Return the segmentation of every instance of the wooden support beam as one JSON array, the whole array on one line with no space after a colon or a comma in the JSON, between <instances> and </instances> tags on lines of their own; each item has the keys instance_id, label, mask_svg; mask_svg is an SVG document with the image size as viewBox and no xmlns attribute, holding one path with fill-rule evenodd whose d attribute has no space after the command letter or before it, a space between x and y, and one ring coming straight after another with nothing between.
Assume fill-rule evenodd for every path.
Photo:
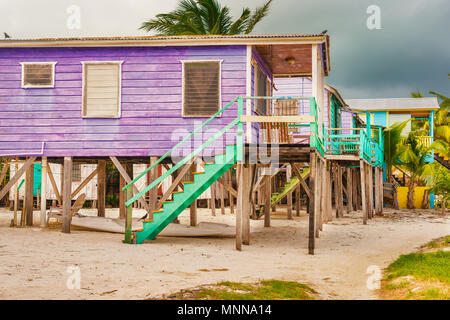
<instances>
[{"instance_id":1,"label":"wooden support beam","mask_svg":"<svg viewBox=\"0 0 450 320\"><path fill-rule=\"evenodd\" d=\"M132 243L132 212L133 208L130 204L130 206L128 206L127 211L125 222L125 232L124 243ZM127 197L127 201L131 199L133 196L133 189L129 188L126 189Z\"/></svg>"},{"instance_id":2,"label":"wooden support beam","mask_svg":"<svg viewBox=\"0 0 450 320\"><path fill-rule=\"evenodd\" d=\"M168 164L166 164L164 163L163 165L166 170L169 171L171 169ZM178 183L178 188L179 186L182 190L184 188L183 183L182 185L181 179ZM174 181L176 176L176 175L173 172L172 177ZM159 208L155 209L158 210L158 209Z\"/></svg>"},{"instance_id":3,"label":"wooden support beam","mask_svg":"<svg viewBox=\"0 0 450 320\"><path fill-rule=\"evenodd\" d=\"M121 178L123 178L125 183L124 187L127 184L131 183L133 175L133 165L131 164L127 164L125 168L115 156L110 156L110 158L117 169L119 171ZM149 205L142 196L137 200L147 212L150 215L151 213ZM140 192L140 191L134 183L132 191L136 194ZM124 195L121 196L126 198L126 194L124 190ZM150 217L148 218L151 219Z\"/></svg>"},{"instance_id":4,"label":"wooden support beam","mask_svg":"<svg viewBox=\"0 0 450 320\"><path fill-rule=\"evenodd\" d=\"M52 172L50 164L48 164L47 169L47 173L49 178L52 185L53 190L55 194L59 205L62 205L62 198L55 180Z\"/></svg>"},{"instance_id":5,"label":"wooden support beam","mask_svg":"<svg viewBox=\"0 0 450 320\"><path fill-rule=\"evenodd\" d=\"M220 196L221 213L223 215L225 215L225 199L224 188L223 184L219 184Z\"/></svg>"},{"instance_id":6,"label":"wooden support beam","mask_svg":"<svg viewBox=\"0 0 450 320\"><path fill-rule=\"evenodd\" d=\"M237 192L234 188L233 190L232 184L233 180L232 179L232 169L230 169L229 171L228 169L228 174L229 180L228 178L230 189L227 189L227 190L229 193L230 211L231 215L235 213L234 208L234 198L238 197L237 196ZM234 195L233 192L230 190L232 190L236 193ZM223 186L226 188L225 185Z\"/></svg>"},{"instance_id":7,"label":"wooden support beam","mask_svg":"<svg viewBox=\"0 0 450 320\"><path fill-rule=\"evenodd\" d=\"M333 220L332 207L332 192L331 173L331 168L330 163L331 162L327 161L326 168L326 195L325 193L326 201L326 211L327 221L331 221Z\"/></svg>"},{"instance_id":8,"label":"wooden support beam","mask_svg":"<svg viewBox=\"0 0 450 320\"><path fill-rule=\"evenodd\" d=\"M72 218L71 208L72 206L71 202L72 186L72 157L64 157L64 170L63 193L64 191L63 198L63 210L62 233L70 233L70 230Z\"/></svg>"},{"instance_id":9,"label":"wooden support beam","mask_svg":"<svg viewBox=\"0 0 450 320\"><path fill-rule=\"evenodd\" d=\"M313 189L315 194L314 215L315 213L315 235L317 239L319 237L321 213L321 182L322 184L321 169L322 163L319 158L320 157L316 156L315 177L316 181L315 182L315 188Z\"/></svg>"},{"instance_id":10,"label":"wooden support beam","mask_svg":"<svg viewBox=\"0 0 450 320\"><path fill-rule=\"evenodd\" d=\"M14 184L14 210L13 225L16 226L17 226L17 214L19 198L19 191L17 190L18 186L17 179L16 182ZM16 158L15 165L15 174L17 174L18 170L18 158Z\"/></svg>"},{"instance_id":11,"label":"wooden support beam","mask_svg":"<svg viewBox=\"0 0 450 320\"><path fill-rule=\"evenodd\" d=\"M309 224L308 239L309 237L308 246L308 253L312 255L314 254L315 244L315 200L316 196L315 193L311 193L309 199ZM316 171L317 159L316 161L317 156L313 150L310 154L310 175L309 186L311 190L315 190Z\"/></svg>"},{"instance_id":12,"label":"wooden support beam","mask_svg":"<svg viewBox=\"0 0 450 320\"><path fill-rule=\"evenodd\" d=\"M369 219L372 219L374 214L374 185L373 172L373 168L369 163L368 168L368 179L369 197Z\"/></svg>"},{"instance_id":13,"label":"wooden support beam","mask_svg":"<svg viewBox=\"0 0 450 320\"><path fill-rule=\"evenodd\" d=\"M25 217L25 222L27 226L32 226L33 224L33 202L34 196L33 196L34 174L34 165L32 165L27 168L26 173L26 178L25 176L26 181L25 188L25 199L24 203Z\"/></svg>"},{"instance_id":14,"label":"wooden support beam","mask_svg":"<svg viewBox=\"0 0 450 320\"><path fill-rule=\"evenodd\" d=\"M347 174L347 183L346 187L347 191L347 213L349 213L353 211L353 177L352 172L353 174L352 168L346 168Z\"/></svg>"},{"instance_id":15,"label":"wooden support beam","mask_svg":"<svg viewBox=\"0 0 450 320\"><path fill-rule=\"evenodd\" d=\"M174 179L172 183L163 195L157 205L155 210L159 210L163 205L163 202L167 200L175 189L181 184L182 188L183 186L181 182L183 178L189 170L192 170L192 168L195 164L191 162L183 166L183 167L180 172Z\"/></svg>"},{"instance_id":16,"label":"wooden support beam","mask_svg":"<svg viewBox=\"0 0 450 320\"><path fill-rule=\"evenodd\" d=\"M357 168L351 168L352 174L352 211L359 210L358 207L359 198L358 195L358 179Z\"/></svg>"},{"instance_id":17,"label":"wooden support beam","mask_svg":"<svg viewBox=\"0 0 450 320\"><path fill-rule=\"evenodd\" d=\"M98 171L97 176L97 204L98 216L101 217L105 217L106 197L106 161L104 160L98 160L97 171ZM63 200L64 202L64 198L63 196Z\"/></svg>"},{"instance_id":18,"label":"wooden support beam","mask_svg":"<svg viewBox=\"0 0 450 320\"><path fill-rule=\"evenodd\" d=\"M292 166L293 171L296 176L297 176L302 187L306 194L307 194L308 198L310 197L310 190L305 180L301 175L300 169L298 164L297 163L293 163Z\"/></svg>"},{"instance_id":19,"label":"wooden support beam","mask_svg":"<svg viewBox=\"0 0 450 320\"><path fill-rule=\"evenodd\" d=\"M224 177L222 176L217 180L220 184L222 186L232 195L235 197L237 197L237 193L238 194L236 190L224 180Z\"/></svg>"},{"instance_id":20,"label":"wooden support beam","mask_svg":"<svg viewBox=\"0 0 450 320\"><path fill-rule=\"evenodd\" d=\"M367 198L368 196L366 190L367 192L366 179L366 165L364 161L365 160L360 160L360 164L361 188L361 199L363 215L363 224L366 225L367 223L368 216L368 212L367 203L368 203Z\"/></svg>"},{"instance_id":21,"label":"wooden support beam","mask_svg":"<svg viewBox=\"0 0 450 320\"><path fill-rule=\"evenodd\" d=\"M243 202L241 217L242 221L242 242L245 246L250 244L250 216L251 206L250 197L251 183L253 172L254 165L248 165L248 167L243 166L242 171L242 180L243 184L239 185L239 189L243 188L242 192Z\"/></svg>"},{"instance_id":22,"label":"wooden support beam","mask_svg":"<svg viewBox=\"0 0 450 320\"><path fill-rule=\"evenodd\" d=\"M235 239L236 243L236 249L241 252L242 248L242 215L245 208L244 192L244 172L243 174L244 164L237 164L238 178L238 195L237 202L236 225L236 235Z\"/></svg>"},{"instance_id":23,"label":"wooden support beam","mask_svg":"<svg viewBox=\"0 0 450 320\"><path fill-rule=\"evenodd\" d=\"M45 228L46 226L46 214L47 192L47 165L48 167L47 157L42 157L41 162L41 196L40 203L41 207L40 218L40 224L41 228Z\"/></svg>"},{"instance_id":24,"label":"wooden support beam","mask_svg":"<svg viewBox=\"0 0 450 320\"><path fill-rule=\"evenodd\" d=\"M379 172L379 202L380 200L379 209L379 215L381 216L383 215L384 201L384 197L383 178L383 170L380 168L378 168Z\"/></svg>"},{"instance_id":25,"label":"wooden support beam","mask_svg":"<svg viewBox=\"0 0 450 320\"><path fill-rule=\"evenodd\" d=\"M153 217L152 215L153 211L155 211L158 204L157 202L158 200L158 187L156 187L149 190L149 209L151 217L150 219L154 218ZM149 180L148 182L149 184L158 179L158 166L156 166L150 170L149 175ZM150 158L150 165L152 165L158 161L158 157L152 156Z\"/></svg>"},{"instance_id":26,"label":"wooden support beam","mask_svg":"<svg viewBox=\"0 0 450 320\"><path fill-rule=\"evenodd\" d=\"M119 217L122 219L126 219L127 215L127 208L125 204L127 200L127 190L123 191L122 189L131 181L131 177L133 177L133 163L126 163L123 167L117 159L116 157L112 157L115 159L111 159L116 167L120 166L122 168L118 170L120 174L119 183L120 194L119 192ZM148 209L148 205L142 197L137 201L144 202L144 208ZM137 193L139 192L136 186L133 184L133 190Z\"/></svg>"},{"instance_id":27,"label":"wooden support beam","mask_svg":"<svg viewBox=\"0 0 450 320\"><path fill-rule=\"evenodd\" d=\"M299 217L300 215L301 197L301 184L299 184L296 189L295 197L296 201L295 205L296 207L296 216Z\"/></svg>"},{"instance_id":28,"label":"wooden support beam","mask_svg":"<svg viewBox=\"0 0 450 320\"><path fill-rule=\"evenodd\" d=\"M198 199L194 200L190 206L190 226L191 226L195 227L197 224L197 200Z\"/></svg>"},{"instance_id":29,"label":"wooden support beam","mask_svg":"<svg viewBox=\"0 0 450 320\"><path fill-rule=\"evenodd\" d=\"M264 191L263 200L264 198L264 227L270 227L271 221L270 222L271 218L270 216L271 212L271 202L272 186L271 179L272 181L272 176L268 174L264 176L265 182L263 187ZM269 170L269 167L264 168ZM267 173L266 171L265 169L265 173Z\"/></svg>"},{"instance_id":30,"label":"wooden support beam","mask_svg":"<svg viewBox=\"0 0 450 320\"><path fill-rule=\"evenodd\" d=\"M216 202L216 182L215 182L210 186L211 196L210 202L211 206L211 210L212 216L215 216Z\"/></svg>"},{"instance_id":31,"label":"wooden support beam","mask_svg":"<svg viewBox=\"0 0 450 320\"><path fill-rule=\"evenodd\" d=\"M9 162L5 162L7 163L4 163L0 174L0 185L1 185L7 173L7 171L9 167Z\"/></svg>"},{"instance_id":32,"label":"wooden support beam","mask_svg":"<svg viewBox=\"0 0 450 320\"><path fill-rule=\"evenodd\" d=\"M84 179L77 188L73 191L71 196L73 200L74 197L75 198L82 189L97 175L98 171L97 167L89 176Z\"/></svg>"},{"instance_id":33,"label":"wooden support beam","mask_svg":"<svg viewBox=\"0 0 450 320\"><path fill-rule=\"evenodd\" d=\"M321 163L321 169L320 173L321 177L321 192L320 190L321 198L321 211L319 227L320 225L320 231L324 230L323 229L323 223L324 223L328 222L327 209L327 176L326 178L327 171L326 167L327 167L326 159L324 159Z\"/></svg>"},{"instance_id":34,"label":"wooden support beam","mask_svg":"<svg viewBox=\"0 0 450 320\"><path fill-rule=\"evenodd\" d=\"M36 159L36 157L30 157L19 170L16 171L14 177L10 177L9 181L3 188L0 192L0 200L4 199L3 198L20 178L24 173L33 163Z\"/></svg>"}]
</instances>

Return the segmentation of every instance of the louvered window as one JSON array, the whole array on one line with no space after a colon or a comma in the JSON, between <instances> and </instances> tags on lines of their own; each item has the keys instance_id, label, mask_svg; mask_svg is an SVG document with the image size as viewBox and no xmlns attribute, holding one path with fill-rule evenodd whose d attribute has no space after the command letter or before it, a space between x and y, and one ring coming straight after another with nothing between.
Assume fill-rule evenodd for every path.
<instances>
[{"instance_id":1,"label":"louvered window","mask_svg":"<svg viewBox=\"0 0 450 320\"><path fill-rule=\"evenodd\" d=\"M56 62L22 62L22 88L50 88L54 87L54 69Z\"/></svg>"},{"instance_id":2,"label":"louvered window","mask_svg":"<svg viewBox=\"0 0 450 320\"><path fill-rule=\"evenodd\" d=\"M109 118L120 117L121 93L121 61L115 62L83 62L83 117L104 118Z\"/></svg>"},{"instance_id":3,"label":"louvered window","mask_svg":"<svg viewBox=\"0 0 450 320\"><path fill-rule=\"evenodd\" d=\"M183 62L183 116L190 117L209 117L213 115L220 109L221 101L221 69L221 61L201 61L197 62Z\"/></svg>"}]
</instances>

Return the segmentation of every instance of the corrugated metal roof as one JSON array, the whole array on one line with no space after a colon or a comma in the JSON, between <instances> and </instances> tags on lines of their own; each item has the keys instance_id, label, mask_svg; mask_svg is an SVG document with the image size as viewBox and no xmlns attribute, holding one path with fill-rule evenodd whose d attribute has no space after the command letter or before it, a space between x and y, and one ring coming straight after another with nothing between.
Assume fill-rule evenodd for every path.
<instances>
[{"instance_id":1,"label":"corrugated metal roof","mask_svg":"<svg viewBox=\"0 0 450 320\"><path fill-rule=\"evenodd\" d=\"M304 38L325 36L324 33L315 34L311 33L312 34L260 34L258 35L254 34L232 35L208 35L164 36L138 36L116 37L65 37L43 38L34 38L17 39L13 38L0 40L0 42L29 41L112 41L116 40L119 41L128 40L126 41L134 40L138 41L159 40L194 40L217 39L266 39L275 38L279 39L284 38Z\"/></svg>"},{"instance_id":2,"label":"corrugated metal roof","mask_svg":"<svg viewBox=\"0 0 450 320\"><path fill-rule=\"evenodd\" d=\"M358 110L365 111L384 110L398 110L421 109L438 109L439 105L438 101L436 97L428 97L426 98L401 98L379 99L347 99L345 100L352 110Z\"/></svg>"}]
</instances>

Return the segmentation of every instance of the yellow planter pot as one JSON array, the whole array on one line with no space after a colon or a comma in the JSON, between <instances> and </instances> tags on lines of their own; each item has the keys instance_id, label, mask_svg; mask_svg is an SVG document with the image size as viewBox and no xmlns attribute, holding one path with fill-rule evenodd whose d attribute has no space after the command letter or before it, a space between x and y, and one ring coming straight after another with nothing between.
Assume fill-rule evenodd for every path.
<instances>
[{"instance_id":1,"label":"yellow planter pot","mask_svg":"<svg viewBox=\"0 0 450 320\"><path fill-rule=\"evenodd\" d=\"M423 198L425 190L430 189L430 187L415 187L414 190L414 194L413 199L414 203L414 207L420 209L422 205ZM407 206L408 187L398 187L397 190L399 206L399 208L406 208Z\"/></svg>"}]
</instances>

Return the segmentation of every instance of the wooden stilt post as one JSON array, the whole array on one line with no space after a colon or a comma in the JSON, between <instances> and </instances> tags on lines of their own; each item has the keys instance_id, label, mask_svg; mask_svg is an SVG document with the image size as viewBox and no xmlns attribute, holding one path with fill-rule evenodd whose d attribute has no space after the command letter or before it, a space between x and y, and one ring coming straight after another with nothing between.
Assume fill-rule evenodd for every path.
<instances>
[{"instance_id":1,"label":"wooden stilt post","mask_svg":"<svg viewBox=\"0 0 450 320\"><path fill-rule=\"evenodd\" d=\"M357 168L353 168L351 169L352 173L352 207L354 211L359 210L358 207L358 181Z\"/></svg>"},{"instance_id":2,"label":"wooden stilt post","mask_svg":"<svg viewBox=\"0 0 450 320\"><path fill-rule=\"evenodd\" d=\"M365 225L367 224L368 214L368 210L367 206L368 202L367 199L368 195L366 193L367 188L366 181L366 165L364 161L365 160L360 160L360 166L361 186L361 199L363 215L363 224Z\"/></svg>"},{"instance_id":3,"label":"wooden stilt post","mask_svg":"<svg viewBox=\"0 0 450 320\"><path fill-rule=\"evenodd\" d=\"M40 220L40 224L41 228L45 228L46 226L46 214L47 192L47 157L42 157L41 162L41 202L40 200L41 207Z\"/></svg>"},{"instance_id":4,"label":"wooden stilt post","mask_svg":"<svg viewBox=\"0 0 450 320\"><path fill-rule=\"evenodd\" d=\"M234 206L234 198L231 192L228 192L229 196L230 208L230 213L233 214L235 213ZM229 182L230 186L233 186L232 174L232 170L231 168L228 172Z\"/></svg>"},{"instance_id":5,"label":"wooden stilt post","mask_svg":"<svg viewBox=\"0 0 450 320\"><path fill-rule=\"evenodd\" d=\"M271 216L271 203L272 185L270 172L270 167L266 167L264 168L266 176L264 177L265 181L263 188L264 190L263 200L264 198L264 227L270 227L271 221L270 214Z\"/></svg>"},{"instance_id":6,"label":"wooden stilt post","mask_svg":"<svg viewBox=\"0 0 450 320\"><path fill-rule=\"evenodd\" d=\"M27 226L32 226L33 224L33 197L34 199L33 193L34 169L34 165L30 165L26 171L26 178L25 199L25 222Z\"/></svg>"},{"instance_id":7,"label":"wooden stilt post","mask_svg":"<svg viewBox=\"0 0 450 320\"><path fill-rule=\"evenodd\" d=\"M316 196L314 190L315 192L315 188L316 166L317 164L315 151L310 153L310 178L309 187L311 191L309 199L309 230L308 253L312 255L314 254L315 242L315 200Z\"/></svg>"},{"instance_id":8,"label":"wooden stilt post","mask_svg":"<svg viewBox=\"0 0 450 320\"><path fill-rule=\"evenodd\" d=\"M384 196L383 179L383 171L380 167L378 170L379 170L379 198L380 203L379 206L380 206L379 210L379 215L382 216L383 214L384 200Z\"/></svg>"},{"instance_id":9,"label":"wooden stilt post","mask_svg":"<svg viewBox=\"0 0 450 320\"><path fill-rule=\"evenodd\" d=\"M219 184L220 196L221 212L222 215L225 215L225 199L224 188L222 184Z\"/></svg>"},{"instance_id":10,"label":"wooden stilt post","mask_svg":"<svg viewBox=\"0 0 450 320\"><path fill-rule=\"evenodd\" d=\"M296 193L295 196L296 202L295 204L296 208L296 216L299 217L300 215L301 197L301 185L300 183L296 189Z\"/></svg>"},{"instance_id":11,"label":"wooden stilt post","mask_svg":"<svg viewBox=\"0 0 450 320\"><path fill-rule=\"evenodd\" d=\"M190 226L196 226L197 224L197 200L198 199L194 200L190 206Z\"/></svg>"},{"instance_id":12,"label":"wooden stilt post","mask_svg":"<svg viewBox=\"0 0 450 320\"><path fill-rule=\"evenodd\" d=\"M72 178L72 157L64 157L64 170L63 193L64 191L63 198L63 210L62 233L70 233L70 228L72 219L71 208Z\"/></svg>"},{"instance_id":13,"label":"wooden stilt post","mask_svg":"<svg viewBox=\"0 0 450 320\"><path fill-rule=\"evenodd\" d=\"M132 211L133 209L131 205L127 207L127 213L125 223L125 236L124 243L132 243ZM127 200L131 199L133 196L133 189L131 188L127 188L126 190L127 196Z\"/></svg>"},{"instance_id":14,"label":"wooden stilt post","mask_svg":"<svg viewBox=\"0 0 450 320\"><path fill-rule=\"evenodd\" d=\"M104 160L98 160L97 171L98 171L97 176L97 200L98 216L101 217L105 217L106 195L106 161ZM63 201L64 203L64 198Z\"/></svg>"},{"instance_id":15,"label":"wooden stilt post","mask_svg":"<svg viewBox=\"0 0 450 320\"><path fill-rule=\"evenodd\" d=\"M210 186L211 196L210 202L211 208L212 217L213 216L215 216L216 202L216 182L215 182Z\"/></svg>"},{"instance_id":16,"label":"wooden stilt post","mask_svg":"<svg viewBox=\"0 0 450 320\"><path fill-rule=\"evenodd\" d=\"M157 187L153 188L149 191L149 206L150 212L152 212L156 210L158 193L158 188ZM150 170L149 181L147 182L151 183L157 179L158 177L158 166L156 166ZM152 165L158 161L158 157L152 156L150 158L150 165Z\"/></svg>"},{"instance_id":17,"label":"wooden stilt post","mask_svg":"<svg viewBox=\"0 0 450 320\"><path fill-rule=\"evenodd\" d=\"M347 212L349 213L353 211L353 176L352 174L353 172L351 168L346 168L347 174L347 187L346 185L347 191Z\"/></svg>"},{"instance_id":18,"label":"wooden stilt post","mask_svg":"<svg viewBox=\"0 0 450 320\"><path fill-rule=\"evenodd\" d=\"M17 226L17 213L19 198L19 191L17 190L18 186L18 180L17 180L14 185L14 210L13 225L16 226ZM15 165L15 170L14 172L16 176L18 172L18 158L16 158Z\"/></svg>"},{"instance_id":19,"label":"wooden stilt post","mask_svg":"<svg viewBox=\"0 0 450 320\"><path fill-rule=\"evenodd\" d=\"M331 173L331 167L329 162L326 166L326 200L327 220L330 221L333 219L332 208L332 185L331 180L332 182Z\"/></svg>"},{"instance_id":20,"label":"wooden stilt post","mask_svg":"<svg viewBox=\"0 0 450 320\"><path fill-rule=\"evenodd\" d=\"M126 219L127 213L127 208L125 204L127 200L127 191L122 191L122 189L127 183L126 179L124 178L122 174L120 174L120 178L119 182L120 186L119 203L119 217L122 219ZM131 178L133 177L133 164L131 163L126 163L125 165L124 163L124 168L126 171L127 175Z\"/></svg>"},{"instance_id":21,"label":"wooden stilt post","mask_svg":"<svg viewBox=\"0 0 450 320\"><path fill-rule=\"evenodd\" d=\"M243 250L242 249L242 216L245 206L244 201L244 174L243 170L244 166L243 164L238 164L237 167L238 177L238 181L237 185L238 189L237 208L236 219L236 235L235 239L236 243L236 249L239 251Z\"/></svg>"},{"instance_id":22,"label":"wooden stilt post","mask_svg":"<svg viewBox=\"0 0 450 320\"><path fill-rule=\"evenodd\" d=\"M371 164L369 164L368 167L368 177L369 199L369 219L372 219L374 214L374 185L373 172L373 168Z\"/></svg>"},{"instance_id":23,"label":"wooden stilt post","mask_svg":"<svg viewBox=\"0 0 450 320\"><path fill-rule=\"evenodd\" d=\"M315 185L314 192L316 195L314 199L315 199L315 207L314 211L315 217L315 234L316 238L319 238L320 227L321 217L321 181L322 183L321 170L322 162L318 156L316 156L315 177Z\"/></svg>"},{"instance_id":24,"label":"wooden stilt post","mask_svg":"<svg viewBox=\"0 0 450 320\"><path fill-rule=\"evenodd\" d=\"M250 209L251 211L250 198L251 182L250 180L252 168L253 165L248 165L248 167L243 166L241 171L242 177L241 179L242 183L242 191L243 203L241 216L242 222L242 242L245 246L250 244ZM241 186L238 187L241 189Z\"/></svg>"},{"instance_id":25,"label":"wooden stilt post","mask_svg":"<svg viewBox=\"0 0 450 320\"><path fill-rule=\"evenodd\" d=\"M328 222L327 203L327 164L325 159L324 159L321 164L321 173L320 171L321 179L321 206L320 231L324 230L323 229L323 223L324 223Z\"/></svg>"}]
</instances>

